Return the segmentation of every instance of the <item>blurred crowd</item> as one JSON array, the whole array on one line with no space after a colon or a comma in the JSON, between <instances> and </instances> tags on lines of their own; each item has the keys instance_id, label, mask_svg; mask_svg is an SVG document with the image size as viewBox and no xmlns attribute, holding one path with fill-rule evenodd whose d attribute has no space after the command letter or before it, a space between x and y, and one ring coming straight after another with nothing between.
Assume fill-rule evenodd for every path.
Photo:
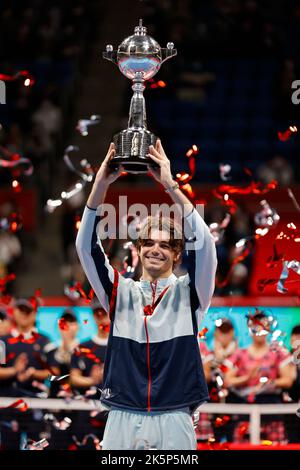
<instances>
[{"instance_id":1,"label":"blurred crowd","mask_svg":"<svg viewBox=\"0 0 300 470\"><path fill-rule=\"evenodd\" d=\"M84 343L79 343L77 337L80 325L75 313L69 308L64 310L58 321L60 339L57 344L51 343L49 338L36 329L36 307L30 299L17 299L10 311L2 307L0 314L1 362L5 364L0 367L0 396L18 399L23 396L25 403L15 408L10 407L2 410L0 424L1 446L5 449L20 449L22 435L36 442L45 437L49 442L49 449L70 449L95 448L95 441L100 445L107 415L107 411L72 411L20 409L26 405L26 397L75 399L84 402L90 399L99 401L102 393L102 382L110 324L109 316L97 301L92 303L93 319L97 327L97 334ZM300 325L293 326L289 351L281 343L267 340L271 330L270 318L264 311L256 309L255 313L246 318L252 343L246 348L240 348L233 322L228 317L215 320L214 340L212 349L208 349L205 340L205 333L200 335L199 346L211 401L215 403L274 404L300 402L300 368L299 359ZM199 421L195 423L198 441L206 442L210 439L220 442L249 442L249 419L245 416L233 414L227 415L210 415L201 412ZM282 444L300 442L300 419L297 415L262 416L261 439ZM92 436L91 441L86 436Z\"/></svg>"},{"instance_id":2,"label":"blurred crowd","mask_svg":"<svg viewBox=\"0 0 300 470\"><path fill-rule=\"evenodd\" d=\"M65 309L58 321L57 327L61 338L58 344L50 342L49 338L36 329L36 316L37 310L32 300L23 298L16 301L13 308L0 310L0 351L1 355L0 380L0 396L5 397L24 397L76 399L85 401L90 398L100 400L105 356L110 324L108 315L98 302L92 302L93 320L97 327L97 334L88 340L80 344L77 338L80 323L71 308ZM81 411L61 413L28 409L23 413L18 409L9 409L1 410L0 431L2 449L19 449L22 434L26 433L29 439L36 441L46 437L50 444L48 449L68 449L77 448L87 435L94 434L100 442L102 438L106 416L102 411L88 412ZM83 447L88 449L89 442Z\"/></svg>"}]
</instances>

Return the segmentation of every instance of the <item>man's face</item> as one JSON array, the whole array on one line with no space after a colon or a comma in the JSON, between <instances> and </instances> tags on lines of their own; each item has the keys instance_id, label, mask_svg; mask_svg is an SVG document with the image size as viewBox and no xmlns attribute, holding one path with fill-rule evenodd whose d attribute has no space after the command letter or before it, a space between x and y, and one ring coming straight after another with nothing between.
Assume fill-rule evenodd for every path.
<instances>
[{"instance_id":1,"label":"man's face","mask_svg":"<svg viewBox=\"0 0 300 470\"><path fill-rule=\"evenodd\" d=\"M103 331L108 334L110 325L110 320L109 315L104 312L100 309L98 309L93 312L94 319L99 331Z\"/></svg>"},{"instance_id":2,"label":"man's face","mask_svg":"<svg viewBox=\"0 0 300 470\"><path fill-rule=\"evenodd\" d=\"M234 337L234 330L232 329L226 332L221 331L221 329L220 328L216 328L215 333L215 337L216 339L224 348L228 346L233 339Z\"/></svg>"},{"instance_id":3,"label":"man's face","mask_svg":"<svg viewBox=\"0 0 300 470\"><path fill-rule=\"evenodd\" d=\"M173 269L173 264L179 259L179 254L175 253L169 243L169 237L167 233L163 231L155 230L151 230L151 238L144 240L139 253L142 265L144 270L153 275L160 275L165 273Z\"/></svg>"},{"instance_id":4,"label":"man's face","mask_svg":"<svg viewBox=\"0 0 300 470\"><path fill-rule=\"evenodd\" d=\"M34 310L30 312L26 311L28 310L21 307L16 307L13 312L13 317L17 327L24 328L28 328L32 327L33 328L35 324L36 314Z\"/></svg>"},{"instance_id":5,"label":"man's face","mask_svg":"<svg viewBox=\"0 0 300 470\"><path fill-rule=\"evenodd\" d=\"M72 341L76 338L79 328L79 326L77 322L76 321L70 322L72 321L67 321L66 323L67 327L64 329L60 329L60 333L63 339L64 339L67 341Z\"/></svg>"}]
</instances>

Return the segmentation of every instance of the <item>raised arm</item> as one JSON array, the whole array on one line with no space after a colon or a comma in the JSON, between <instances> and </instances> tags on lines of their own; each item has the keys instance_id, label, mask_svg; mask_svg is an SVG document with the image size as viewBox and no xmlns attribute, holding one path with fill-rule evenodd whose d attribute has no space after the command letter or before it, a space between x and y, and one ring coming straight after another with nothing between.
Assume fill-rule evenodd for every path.
<instances>
[{"instance_id":1,"label":"raised arm","mask_svg":"<svg viewBox=\"0 0 300 470\"><path fill-rule=\"evenodd\" d=\"M118 274L109 263L108 259L105 254L99 237L97 233L97 227L101 217L97 215L97 208L104 202L107 190L110 184L118 178L122 170L122 166L117 170L111 170L109 167L109 161L113 156L115 152L114 144L111 144L104 160L101 165L96 177L84 211L76 241L76 247L79 258L86 275L97 297L105 309L109 311L112 298L114 294L114 287L117 281Z\"/></svg>"},{"instance_id":2,"label":"raised arm","mask_svg":"<svg viewBox=\"0 0 300 470\"><path fill-rule=\"evenodd\" d=\"M189 200L179 188L172 176L170 166L170 162L165 153L160 141L158 140L155 148L150 146L150 156L159 166L159 170L154 170L149 167L149 171L154 177L158 181L163 185L176 205L180 206L184 219L184 224L185 234L192 238L194 242L188 242L187 246L188 256L188 270L190 281L190 287L194 289L199 301L201 310L205 312L208 308L214 291L215 283L215 276L217 265L217 260L215 243L207 225Z\"/></svg>"}]
</instances>

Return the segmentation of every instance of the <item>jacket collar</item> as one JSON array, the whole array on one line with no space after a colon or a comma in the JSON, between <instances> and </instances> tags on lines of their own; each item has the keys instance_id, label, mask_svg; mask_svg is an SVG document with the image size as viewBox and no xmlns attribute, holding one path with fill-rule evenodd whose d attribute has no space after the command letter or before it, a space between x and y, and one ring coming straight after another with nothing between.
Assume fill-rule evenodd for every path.
<instances>
[{"instance_id":1,"label":"jacket collar","mask_svg":"<svg viewBox=\"0 0 300 470\"><path fill-rule=\"evenodd\" d=\"M17 338L15 337L19 337L22 334L24 337L24 339L29 339L34 335L32 334L37 333L37 329L35 327L30 330L30 331L25 333L21 333L17 328L12 328L10 332L11 336Z\"/></svg>"},{"instance_id":2,"label":"jacket collar","mask_svg":"<svg viewBox=\"0 0 300 470\"><path fill-rule=\"evenodd\" d=\"M100 346L107 346L108 342L108 337L106 338L100 338L100 337L96 335L91 338L94 343Z\"/></svg>"},{"instance_id":3,"label":"jacket collar","mask_svg":"<svg viewBox=\"0 0 300 470\"><path fill-rule=\"evenodd\" d=\"M157 285L157 289L158 291L163 289L167 286L173 284L177 279L176 275L173 272L169 277L165 278L161 278L156 281ZM150 282L152 281L140 279L139 283L140 287L144 290L151 290L151 286L155 285L155 282Z\"/></svg>"}]
</instances>

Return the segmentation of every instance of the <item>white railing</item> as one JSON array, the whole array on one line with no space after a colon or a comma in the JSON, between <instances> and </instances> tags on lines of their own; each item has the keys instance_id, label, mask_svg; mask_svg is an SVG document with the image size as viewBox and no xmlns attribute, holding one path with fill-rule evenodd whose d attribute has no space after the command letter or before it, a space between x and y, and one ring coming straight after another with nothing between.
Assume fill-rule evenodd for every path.
<instances>
[{"instance_id":1,"label":"white railing","mask_svg":"<svg viewBox=\"0 0 300 470\"><path fill-rule=\"evenodd\" d=\"M280 415L295 414L300 405L299 403L287 404L267 404L259 405L210 403L212 404L205 404L201 406L201 412L212 414L234 414L249 415L250 419L249 427L250 443L256 445L260 443L261 415L272 415L276 416ZM78 400L50 399L42 399L36 398L20 397L29 406L27 407L32 409L63 410L80 410L91 411L95 410L102 411L103 408L99 400ZM0 397L0 408L7 407L20 398ZM300 442L300 434L299 439Z\"/></svg>"}]
</instances>

